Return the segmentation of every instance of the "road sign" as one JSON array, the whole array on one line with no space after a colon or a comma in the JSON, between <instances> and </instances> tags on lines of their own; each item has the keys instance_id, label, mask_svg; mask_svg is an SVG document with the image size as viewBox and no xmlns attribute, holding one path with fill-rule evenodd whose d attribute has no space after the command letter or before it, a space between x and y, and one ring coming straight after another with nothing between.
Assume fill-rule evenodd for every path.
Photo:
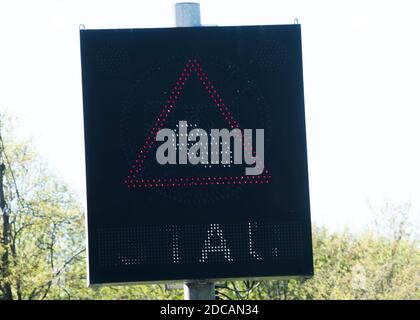
<instances>
[{"instance_id":1,"label":"road sign","mask_svg":"<svg viewBox=\"0 0 420 320\"><path fill-rule=\"evenodd\" d=\"M268 26L94 30L80 30L83 90L88 211L88 234L89 280L91 284L164 281L191 279L218 279L311 276L313 272L304 108L300 26L296 25Z\"/></svg>"}]
</instances>

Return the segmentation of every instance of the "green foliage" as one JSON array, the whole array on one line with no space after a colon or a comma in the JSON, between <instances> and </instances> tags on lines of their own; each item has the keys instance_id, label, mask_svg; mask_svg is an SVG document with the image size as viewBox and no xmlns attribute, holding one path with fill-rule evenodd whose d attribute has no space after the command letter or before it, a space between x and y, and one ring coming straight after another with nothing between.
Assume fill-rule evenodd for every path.
<instances>
[{"instance_id":1,"label":"green foliage","mask_svg":"<svg viewBox=\"0 0 420 320\"><path fill-rule=\"evenodd\" d=\"M49 173L47 167L30 147L28 143L15 143L4 138L2 145L2 159L5 164L4 191L6 206L5 211L9 218L9 225L8 232L9 244L2 243L2 252L8 251L7 274L0 279L0 289L6 283L11 284L13 297L19 299L40 299L48 297L52 292L62 281L67 266L81 261L84 250L83 223L83 214L78 203L69 191L67 186L54 176Z\"/></svg>"},{"instance_id":2,"label":"green foliage","mask_svg":"<svg viewBox=\"0 0 420 320\"><path fill-rule=\"evenodd\" d=\"M80 204L65 183L61 182L40 159L28 142L13 142L13 134L9 127L0 127L3 138L1 146L1 159L6 166L4 177L5 211L9 219L8 231L9 241L0 243L0 255L3 259L0 269L0 297L6 298L7 287L11 287L12 299L183 299L182 290L166 291L164 285L145 285L86 288L86 257L84 239L84 216ZM325 228L313 227L313 241L315 277L305 280L236 281L225 283L224 288L218 288L220 299L420 299L420 255L418 243L410 231L407 214L408 207L386 204L383 208L383 215L376 229L356 236L348 232L331 233ZM4 226L5 218L3 212L0 216L0 223ZM3 240L4 232L1 227L0 235Z\"/></svg>"}]
</instances>

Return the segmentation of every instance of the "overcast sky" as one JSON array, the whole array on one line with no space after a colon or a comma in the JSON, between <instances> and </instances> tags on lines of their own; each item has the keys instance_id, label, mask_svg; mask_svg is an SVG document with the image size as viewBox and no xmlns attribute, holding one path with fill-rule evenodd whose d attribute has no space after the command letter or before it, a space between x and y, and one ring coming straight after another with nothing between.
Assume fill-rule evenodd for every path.
<instances>
[{"instance_id":1,"label":"overcast sky","mask_svg":"<svg viewBox=\"0 0 420 320\"><path fill-rule=\"evenodd\" d=\"M348 227L354 230L363 230L373 218L369 203L379 205L386 200L395 202L412 201L412 215L420 213L420 1L355 0L347 1L298 0L256 1L202 0L202 24L221 25L290 24L297 18L302 25L304 78L312 215L314 221L332 228ZM84 152L80 56L79 47L79 25L84 24L86 28L174 27L174 1L159 0L147 1L140 0L26 1L1 1L0 9L0 108L19 118L19 136L33 139L37 149L63 179L68 182L85 202Z\"/></svg>"}]
</instances>

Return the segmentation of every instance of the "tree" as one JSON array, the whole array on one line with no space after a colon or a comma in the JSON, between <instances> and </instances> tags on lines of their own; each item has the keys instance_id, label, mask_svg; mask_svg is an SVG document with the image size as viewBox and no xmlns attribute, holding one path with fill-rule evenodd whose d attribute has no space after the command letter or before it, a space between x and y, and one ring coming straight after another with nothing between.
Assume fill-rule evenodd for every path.
<instances>
[{"instance_id":1,"label":"tree","mask_svg":"<svg viewBox=\"0 0 420 320\"><path fill-rule=\"evenodd\" d=\"M2 263L0 283L0 291L3 298L10 299L42 299L47 297L56 284L62 281L62 276L67 267L76 261L81 259L84 252L83 221L83 215L80 206L66 185L50 173L45 163L41 161L28 142L16 142L10 139L11 127L0 126L0 144L4 176L2 187L4 197L2 203ZM6 133L7 139L2 135Z\"/></svg>"}]
</instances>

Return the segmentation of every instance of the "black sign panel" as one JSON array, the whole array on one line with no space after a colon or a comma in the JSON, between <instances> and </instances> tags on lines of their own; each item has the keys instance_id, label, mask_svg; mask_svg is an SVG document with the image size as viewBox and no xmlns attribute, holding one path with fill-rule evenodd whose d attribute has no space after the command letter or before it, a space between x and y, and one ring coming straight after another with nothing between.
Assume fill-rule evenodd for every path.
<instances>
[{"instance_id":1,"label":"black sign panel","mask_svg":"<svg viewBox=\"0 0 420 320\"><path fill-rule=\"evenodd\" d=\"M106 30L80 30L84 112L88 213L89 275L91 284L197 279L209 279L310 276L313 272L304 107L300 25L277 26L215 27Z\"/></svg>"}]
</instances>

